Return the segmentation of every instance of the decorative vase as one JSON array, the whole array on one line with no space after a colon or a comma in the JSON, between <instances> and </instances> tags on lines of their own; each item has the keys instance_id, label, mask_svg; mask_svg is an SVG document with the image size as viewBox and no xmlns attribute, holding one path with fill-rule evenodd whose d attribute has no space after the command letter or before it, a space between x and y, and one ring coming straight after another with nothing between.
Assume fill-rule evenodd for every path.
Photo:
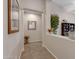
<instances>
[{"instance_id":1,"label":"decorative vase","mask_svg":"<svg viewBox=\"0 0 79 59\"><path fill-rule=\"evenodd\" d=\"M49 33L52 31L50 27L48 30Z\"/></svg>"}]
</instances>

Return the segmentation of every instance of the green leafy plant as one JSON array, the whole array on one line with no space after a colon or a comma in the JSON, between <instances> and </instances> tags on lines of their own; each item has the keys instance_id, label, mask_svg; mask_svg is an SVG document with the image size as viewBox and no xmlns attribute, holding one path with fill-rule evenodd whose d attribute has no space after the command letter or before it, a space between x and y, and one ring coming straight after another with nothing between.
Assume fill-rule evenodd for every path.
<instances>
[{"instance_id":1,"label":"green leafy plant","mask_svg":"<svg viewBox=\"0 0 79 59\"><path fill-rule=\"evenodd\" d=\"M59 23L59 17L56 15L51 15L51 19L50 24L51 22L51 28L52 28L54 33L55 33L58 27Z\"/></svg>"}]
</instances>

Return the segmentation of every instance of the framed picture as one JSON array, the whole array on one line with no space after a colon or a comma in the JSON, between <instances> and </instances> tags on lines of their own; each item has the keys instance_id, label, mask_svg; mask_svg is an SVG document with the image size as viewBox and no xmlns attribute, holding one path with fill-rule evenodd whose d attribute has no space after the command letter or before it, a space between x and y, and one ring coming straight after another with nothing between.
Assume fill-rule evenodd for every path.
<instances>
[{"instance_id":1,"label":"framed picture","mask_svg":"<svg viewBox=\"0 0 79 59\"><path fill-rule=\"evenodd\" d=\"M36 21L28 21L28 30L36 30Z\"/></svg>"},{"instance_id":2,"label":"framed picture","mask_svg":"<svg viewBox=\"0 0 79 59\"><path fill-rule=\"evenodd\" d=\"M70 23L69 27L69 31L72 32L76 31L75 30L75 24L71 23Z\"/></svg>"},{"instance_id":3,"label":"framed picture","mask_svg":"<svg viewBox=\"0 0 79 59\"><path fill-rule=\"evenodd\" d=\"M8 34L15 33L15 32L19 32L19 4L17 0L8 0Z\"/></svg>"}]
</instances>

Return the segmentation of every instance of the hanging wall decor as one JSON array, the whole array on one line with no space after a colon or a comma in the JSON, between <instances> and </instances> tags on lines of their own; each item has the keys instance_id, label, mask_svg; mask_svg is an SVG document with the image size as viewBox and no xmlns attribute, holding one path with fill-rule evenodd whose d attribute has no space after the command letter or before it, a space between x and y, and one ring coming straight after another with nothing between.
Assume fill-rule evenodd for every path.
<instances>
[{"instance_id":1,"label":"hanging wall decor","mask_svg":"<svg viewBox=\"0 0 79 59\"><path fill-rule=\"evenodd\" d=\"M8 34L15 33L15 32L19 32L19 4L17 0L8 0Z\"/></svg>"},{"instance_id":2,"label":"hanging wall decor","mask_svg":"<svg viewBox=\"0 0 79 59\"><path fill-rule=\"evenodd\" d=\"M36 30L36 21L28 21L28 30Z\"/></svg>"}]
</instances>

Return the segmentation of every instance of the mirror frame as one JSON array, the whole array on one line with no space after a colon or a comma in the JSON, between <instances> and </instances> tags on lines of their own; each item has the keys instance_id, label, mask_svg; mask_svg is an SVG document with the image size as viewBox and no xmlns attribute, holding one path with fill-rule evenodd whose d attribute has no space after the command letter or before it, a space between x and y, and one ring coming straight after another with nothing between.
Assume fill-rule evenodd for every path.
<instances>
[{"instance_id":1,"label":"mirror frame","mask_svg":"<svg viewBox=\"0 0 79 59\"><path fill-rule=\"evenodd\" d=\"M11 21L11 17L12 9L11 11L12 6L11 1L13 0L8 0L8 34L15 33L15 32L19 32L19 4L17 0L16 1L16 2L18 5L18 29L16 30L12 30L11 23L12 25Z\"/></svg>"}]
</instances>

